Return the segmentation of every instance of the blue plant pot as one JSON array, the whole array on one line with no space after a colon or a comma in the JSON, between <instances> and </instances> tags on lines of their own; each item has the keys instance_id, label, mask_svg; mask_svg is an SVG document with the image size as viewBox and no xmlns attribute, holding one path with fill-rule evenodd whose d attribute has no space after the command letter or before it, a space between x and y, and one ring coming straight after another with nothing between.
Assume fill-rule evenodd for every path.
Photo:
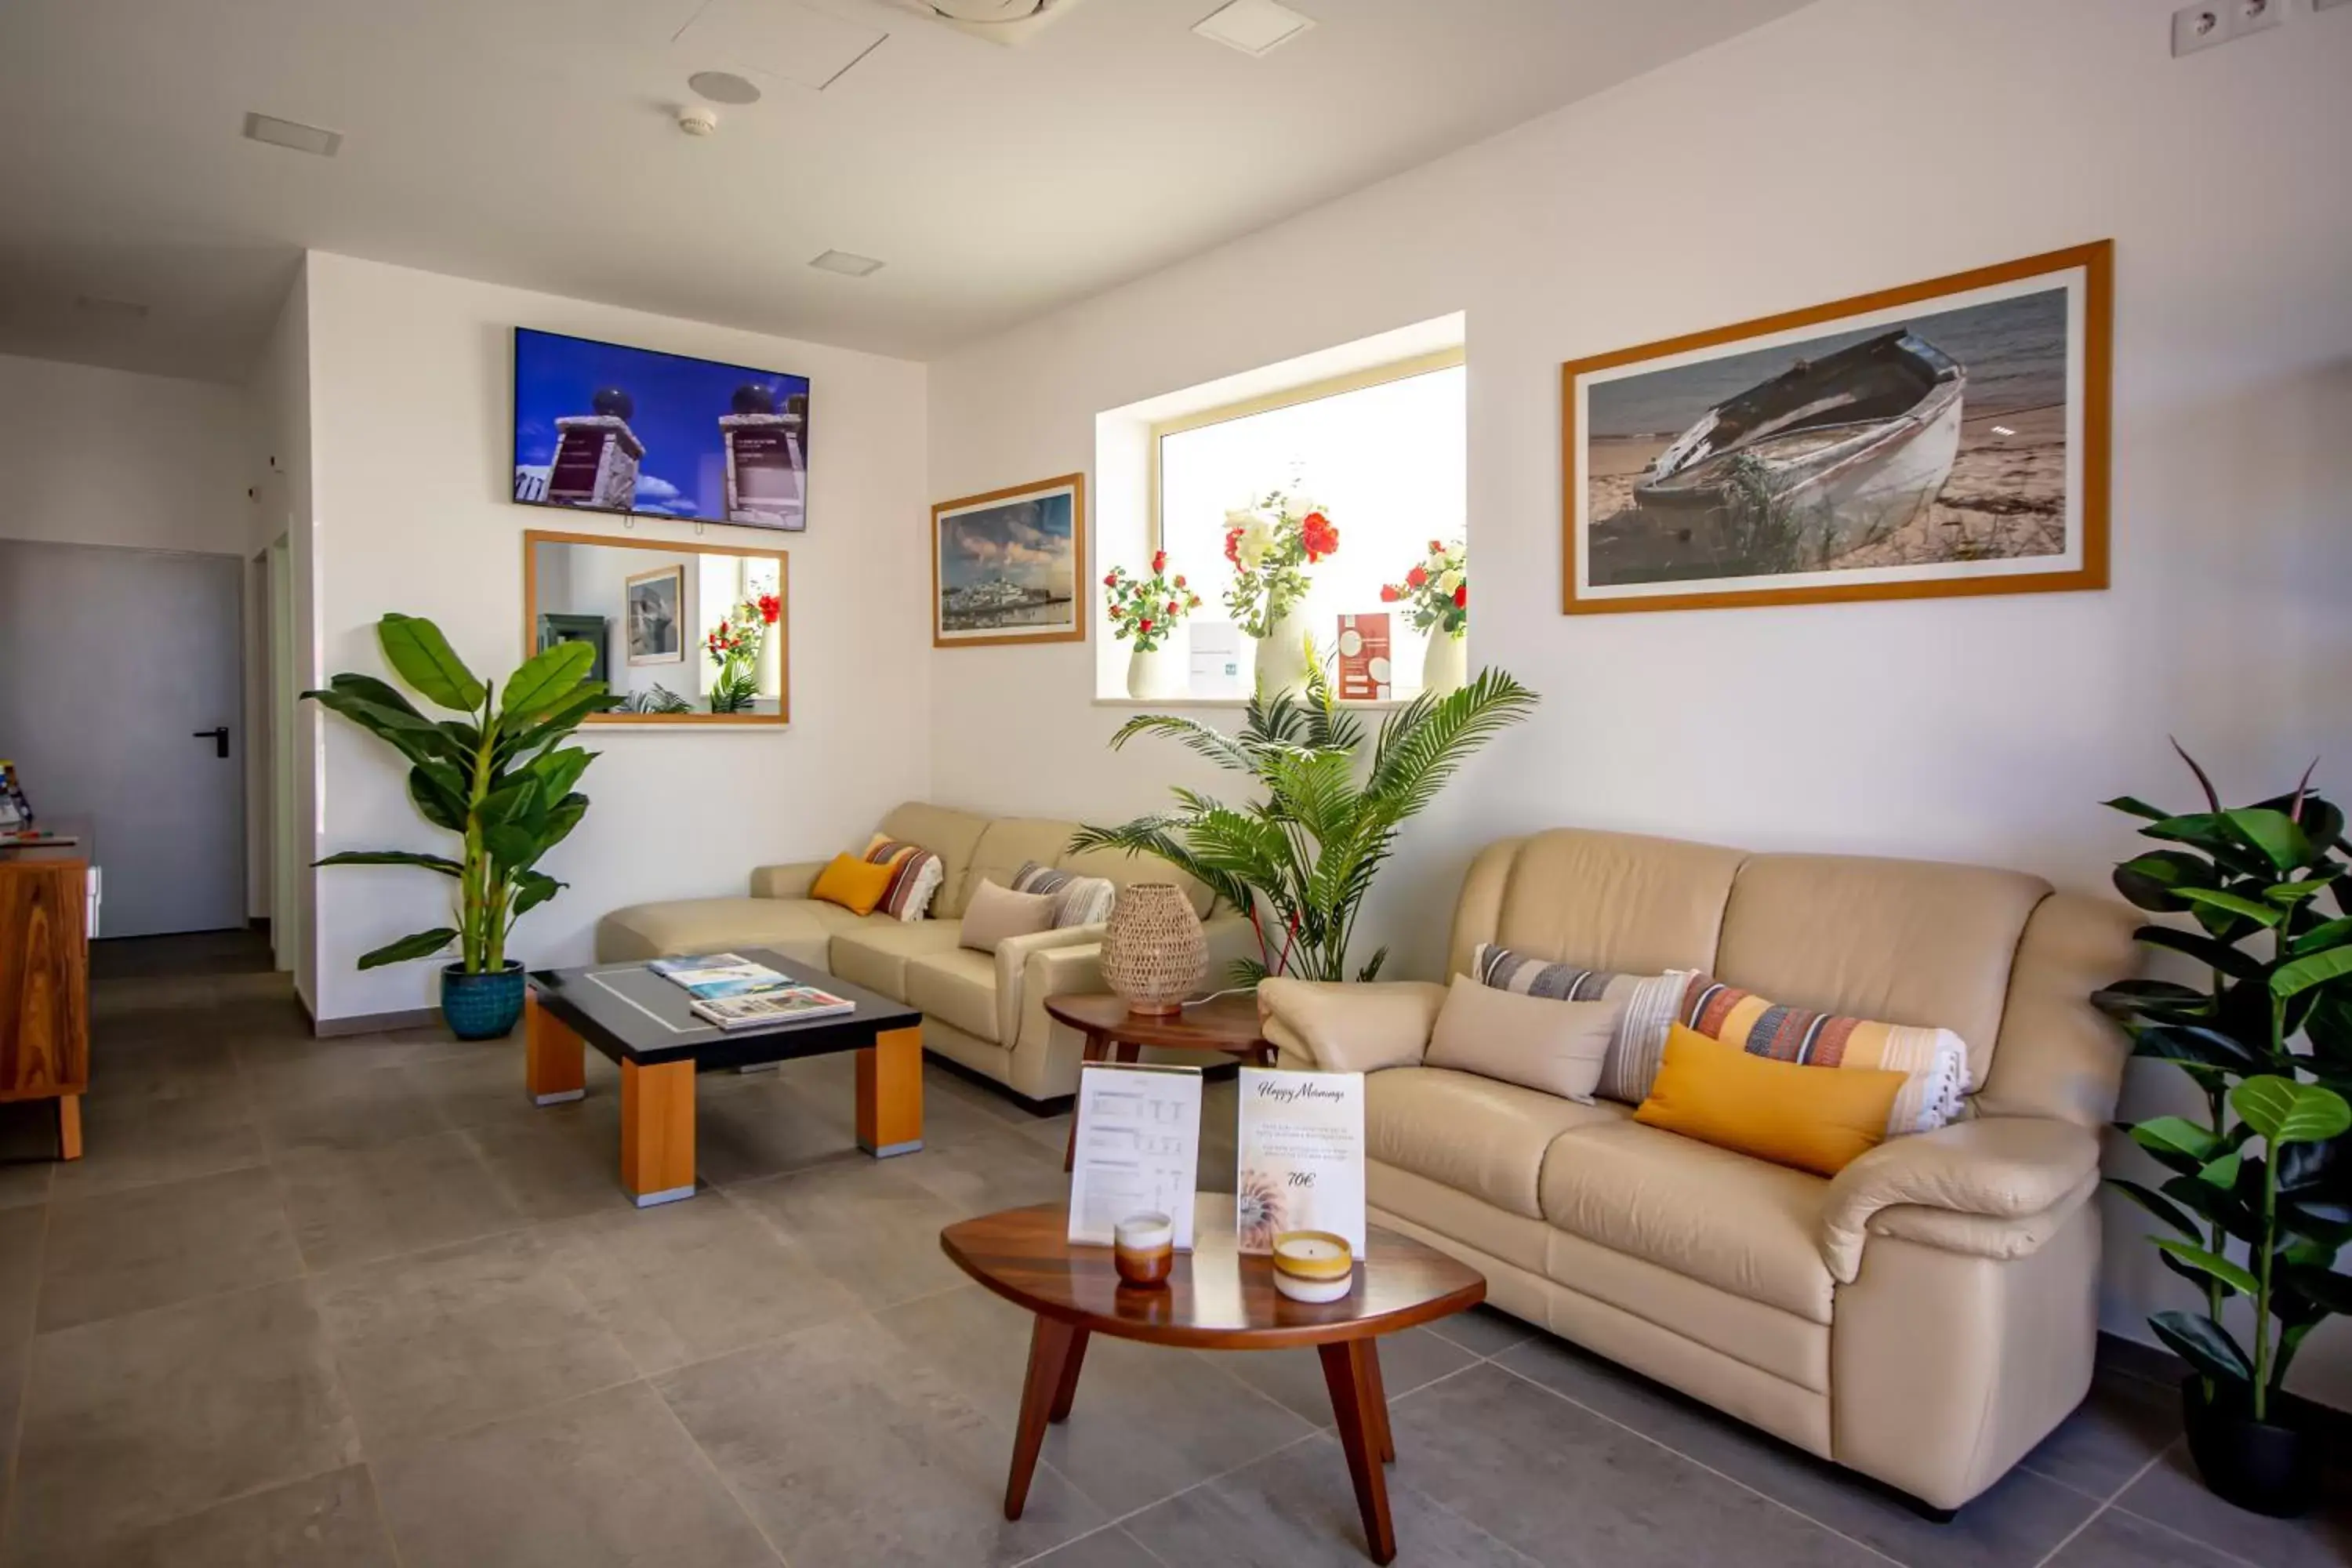
<instances>
[{"instance_id":1,"label":"blue plant pot","mask_svg":"<svg viewBox=\"0 0 2352 1568\"><path fill-rule=\"evenodd\" d=\"M458 1040L500 1039L513 1030L523 1010L526 981L521 963L509 960L499 971L468 974L459 963L445 966L441 973L441 1005L445 1022Z\"/></svg>"}]
</instances>

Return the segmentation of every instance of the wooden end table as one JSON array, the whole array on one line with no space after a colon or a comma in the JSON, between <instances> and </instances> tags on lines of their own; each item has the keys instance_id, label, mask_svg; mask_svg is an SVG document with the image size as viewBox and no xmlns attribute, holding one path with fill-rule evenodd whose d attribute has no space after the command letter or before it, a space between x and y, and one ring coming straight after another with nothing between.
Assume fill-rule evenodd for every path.
<instances>
[{"instance_id":1,"label":"wooden end table","mask_svg":"<svg viewBox=\"0 0 2352 1568\"><path fill-rule=\"evenodd\" d=\"M1255 994L1225 995L1186 1005L1179 1015L1158 1016L1132 1013L1124 998L1107 994L1064 994L1047 997L1044 1005L1050 1017L1085 1035L1084 1062L1135 1062L1142 1047L1213 1051L1235 1055L1250 1065L1272 1065L1276 1049L1263 1035ZM1073 1168L1076 1119L1074 1113L1064 1170Z\"/></svg>"},{"instance_id":2,"label":"wooden end table","mask_svg":"<svg viewBox=\"0 0 2352 1568\"><path fill-rule=\"evenodd\" d=\"M940 1235L943 1252L978 1283L1035 1316L1004 1502L1008 1521L1021 1517L1046 1427L1070 1415L1087 1342L1096 1332L1156 1345L1239 1352L1313 1346L1318 1350L1373 1562L1390 1563L1396 1551L1383 1467L1396 1457L1376 1348L1376 1338L1463 1310L1485 1299L1484 1277L1458 1261L1409 1238L1373 1227L1349 1296L1324 1305L1296 1302L1275 1289L1269 1258L1237 1251L1231 1194L1203 1194L1196 1198L1194 1251L1179 1256L1166 1289L1140 1290L1120 1285L1108 1247L1069 1244L1066 1205L1051 1204L1002 1212L950 1225Z\"/></svg>"}]
</instances>

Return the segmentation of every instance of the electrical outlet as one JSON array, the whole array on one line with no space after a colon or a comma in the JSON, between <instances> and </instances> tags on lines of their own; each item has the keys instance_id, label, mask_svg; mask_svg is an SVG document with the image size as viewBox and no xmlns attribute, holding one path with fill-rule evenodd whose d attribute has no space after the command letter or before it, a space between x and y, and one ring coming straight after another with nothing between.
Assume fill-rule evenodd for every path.
<instances>
[{"instance_id":1,"label":"electrical outlet","mask_svg":"<svg viewBox=\"0 0 2352 1568\"><path fill-rule=\"evenodd\" d=\"M2233 36L2234 9L2240 0L2201 0L2172 13L2172 55L2177 58L2226 42Z\"/></svg>"},{"instance_id":2,"label":"electrical outlet","mask_svg":"<svg viewBox=\"0 0 2352 1568\"><path fill-rule=\"evenodd\" d=\"M2286 6L2286 0L2226 0L2232 12L2231 36L2234 37L2279 26Z\"/></svg>"}]
</instances>

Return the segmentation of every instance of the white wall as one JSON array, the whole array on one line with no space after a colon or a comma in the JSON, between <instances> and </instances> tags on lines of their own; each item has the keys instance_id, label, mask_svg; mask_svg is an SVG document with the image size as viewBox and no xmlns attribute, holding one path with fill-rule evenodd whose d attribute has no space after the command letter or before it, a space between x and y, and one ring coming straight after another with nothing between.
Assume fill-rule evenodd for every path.
<instances>
[{"instance_id":1,"label":"white wall","mask_svg":"<svg viewBox=\"0 0 2352 1568\"><path fill-rule=\"evenodd\" d=\"M311 384L307 266L298 272L245 389L248 408L248 477L254 497L247 546L262 552L281 538L288 542L282 566L290 578L291 626L273 628L279 638L291 632L290 646L274 649L290 668L271 668L264 714L247 728L268 762L267 844L259 856L271 868L272 945L278 967L291 971L301 998L316 1012L315 931L316 909L308 861L317 797L316 714L310 705L294 703L289 695L318 683L310 448ZM251 608L258 619L272 616L272 605Z\"/></svg>"},{"instance_id":2,"label":"white wall","mask_svg":"<svg viewBox=\"0 0 2352 1568\"><path fill-rule=\"evenodd\" d=\"M1369 913L1366 943L1397 936L1407 973L1437 963L1445 907L1476 845L1558 823L1652 831L1748 846L1944 858L2032 868L2067 887L2096 890L2135 840L2096 801L2126 790L2173 802L2189 797L2165 736L2177 733L2242 798L2286 787L2315 753L2338 799L2352 800L2352 620L2342 609L2352 558L2352 186L2341 164L2352 131L2352 11L2294 11L2284 27L2184 61L2169 59L2162 0L1831 0L1462 153L936 363L931 367L931 493L950 497L1091 466L1097 412L1459 309L1468 314L1473 649L1542 691L1541 716L1493 748L1412 834ZM1565 618L1560 614L1559 364L1566 360L2105 237L2116 240L2114 588L2093 594ZM935 795L973 807L1100 818L1156 804L1169 776L1198 776L1166 746L1109 754L1103 742L1129 710L1089 705L1093 649L945 649L931 656ZM2125 1211L2111 1211L2107 1322L2125 1333L2176 1290ZM2298 1384L2352 1405L2352 1336L2341 1322L2305 1349ZM2169 1080L2136 1069L2127 1102L2143 1111Z\"/></svg>"},{"instance_id":3,"label":"white wall","mask_svg":"<svg viewBox=\"0 0 2352 1568\"><path fill-rule=\"evenodd\" d=\"M602 727L586 735L599 757L580 785L595 804L544 868L573 886L520 926L511 951L534 965L585 961L598 915L647 899L741 893L754 865L830 855L858 843L892 803L928 792L924 369L913 363L313 252L308 268L319 669L383 672L373 625L390 609L434 617L479 674L501 674L523 655L522 532L536 526L635 538L694 539L692 524L640 520L631 533L618 521L520 508L510 502L510 329L518 324L810 375L815 413L807 533L711 526L709 539L790 553L793 722L786 730ZM371 946L447 920L441 884L425 873L339 868L318 873L317 1014L322 1021L421 1008L434 1001L434 965L416 963L358 973L352 961ZM339 719L319 727L323 772L316 847L427 847L435 837L405 799L403 769L383 743Z\"/></svg>"}]
</instances>

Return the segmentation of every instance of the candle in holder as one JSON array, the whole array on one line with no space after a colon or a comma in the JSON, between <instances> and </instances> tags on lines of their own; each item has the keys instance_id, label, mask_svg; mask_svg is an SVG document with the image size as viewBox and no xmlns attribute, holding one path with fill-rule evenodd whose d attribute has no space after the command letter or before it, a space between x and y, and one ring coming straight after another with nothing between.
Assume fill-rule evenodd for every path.
<instances>
[{"instance_id":1,"label":"candle in holder","mask_svg":"<svg viewBox=\"0 0 2352 1568\"><path fill-rule=\"evenodd\" d=\"M1174 1225L1166 1214L1150 1212L1131 1215L1118 1222L1114 1228L1114 1263L1118 1278L1126 1285L1140 1289L1164 1289L1172 1271L1174 1254Z\"/></svg>"},{"instance_id":2,"label":"candle in holder","mask_svg":"<svg viewBox=\"0 0 2352 1568\"><path fill-rule=\"evenodd\" d=\"M1275 1286L1281 1294L1302 1302L1323 1303L1339 1300L1352 1289L1354 1260L1349 1244L1343 1237L1326 1231L1300 1230L1278 1233L1271 1246Z\"/></svg>"}]
</instances>

